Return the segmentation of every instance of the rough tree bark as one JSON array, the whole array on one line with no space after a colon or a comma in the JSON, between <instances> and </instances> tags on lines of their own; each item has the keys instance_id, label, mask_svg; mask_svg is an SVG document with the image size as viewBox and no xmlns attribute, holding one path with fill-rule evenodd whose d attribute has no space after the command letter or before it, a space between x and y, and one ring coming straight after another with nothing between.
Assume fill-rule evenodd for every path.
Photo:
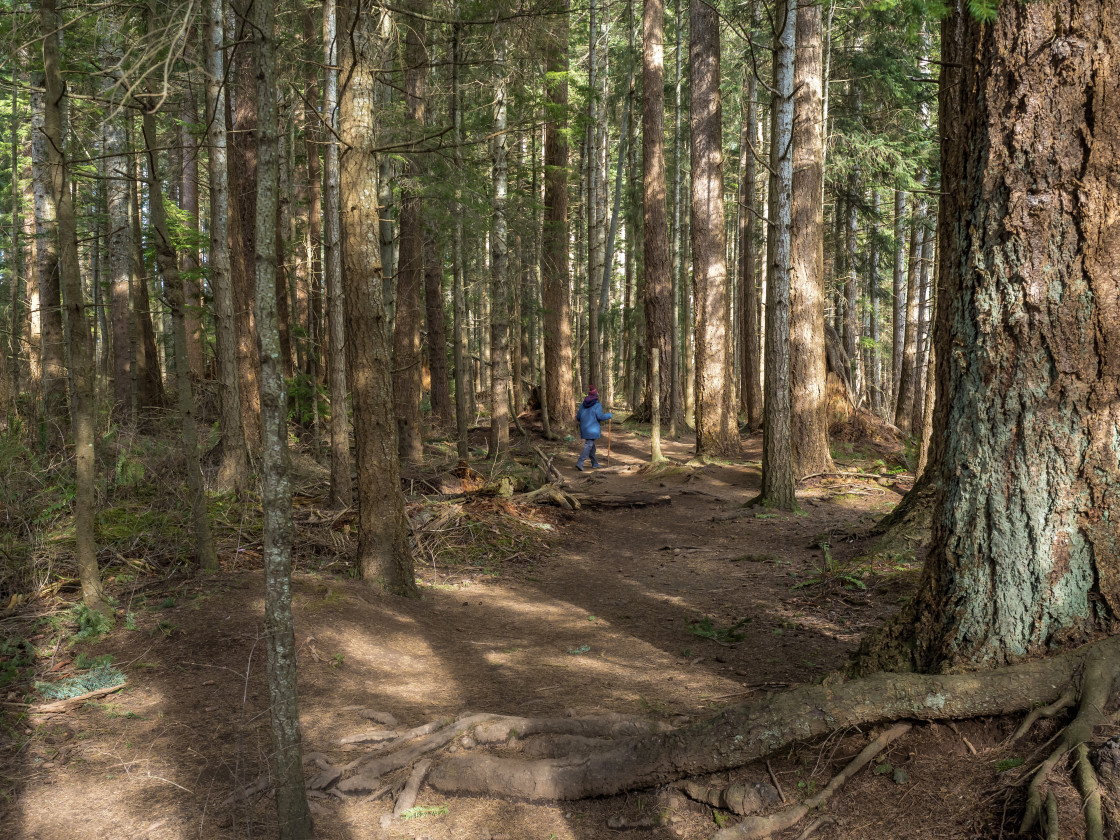
<instances>
[{"instance_id":1,"label":"rough tree bark","mask_svg":"<svg viewBox=\"0 0 1120 840\"><path fill-rule=\"evenodd\" d=\"M718 14L712 6L699 2L690 4L690 149L691 171L691 239L696 317L695 385L696 389L696 451L698 455L735 458L741 454L731 360L731 329L726 272L726 229L724 215L722 157L722 111L720 95L720 39Z\"/></svg>"},{"instance_id":2,"label":"rough tree bark","mask_svg":"<svg viewBox=\"0 0 1120 840\"><path fill-rule=\"evenodd\" d=\"M495 80L493 137L491 141L492 167L492 223L490 239L491 255L491 373L489 457L497 461L509 445L509 412L508 407L510 334L509 309L510 299L506 209L508 185L507 138L506 46L504 25L497 24L494 34L494 58Z\"/></svg>"},{"instance_id":3,"label":"rough tree bark","mask_svg":"<svg viewBox=\"0 0 1120 840\"><path fill-rule=\"evenodd\" d=\"M260 371L262 504L264 512L265 630L272 741L271 770L281 840L303 840L312 836L312 823L303 780L301 734L296 679L296 651L291 601L292 493L287 442L287 400L277 314L277 286L279 243L276 237L279 193L278 114L275 89L275 5L273 0L253 0L251 18L257 70L256 143L259 166L256 179L254 255L255 309L259 347Z\"/></svg>"},{"instance_id":4,"label":"rough tree bark","mask_svg":"<svg viewBox=\"0 0 1120 840\"><path fill-rule=\"evenodd\" d=\"M423 258L423 200L414 185L425 167L414 154L407 159L400 193L399 244L393 340L393 373L394 407L398 433L399 454L402 461L419 462L423 458L422 416L421 295L424 271ZM405 15L399 24L405 29L404 44L405 96L409 127L420 134L425 124L427 57L423 18ZM424 3L412 0L407 9L423 15Z\"/></svg>"},{"instance_id":5,"label":"rough tree bark","mask_svg":"<svg viewBox=\"0 0 1120 840\"><path fill-rule=\"evenodd\" d=\"M223 92L225 71L223 0L207 0L207 130L209 150L209 268L214 300L220 407L221 456L216 485L221 490L244 490L249 480L248 457L242 424L240 390L237 361L236 319L230 262L228 221L229 213L226 100Z\"/></svg>"},{"instance_id":6,"label":"rough tree bark","mask_svg":"<svg viewBox=\"0 0 1120 840\"><path fill-rule=\"evenodd\" d=\"M344 0L338 5L339 31L351 33L349 38L340 38L340 75L349 80L342 93L339 112L340 141L348 150L342 161L340 191L345 291L347 368L354 410L357 457L359 525L357 559L363 577L394 593L416 596L414 568L400 482L388 336L381 273L377 203L378 161L373 149L376 136L374 101L378 42L372 10L364 0Z\"/></svg>"},{"instance_id":7,"label":"rough tree bark","mask_svg":"<svg viewBox=\"0 0 1120 840\"><path fill-rule=\"evenodd\" d=\"M795 477L822 473L834 470L829 448L826 385L827 372L824 327L824 222L823 218L824 144L822 129L822 10L819 4L800 5L797 11L794 81L795 95L792 134L793 159L790 273L790 341L791 439Z\"/></svg>"},{"instance_id":8,"label":"rough tree bark","mask_svg":"<svg viewBox=\"0 0 1120 840\"><path fill-rule=\"evenodd\" d=\"M742 325L740 391L740 407L745 416L748 430L755 431L761 427L763 406L761 378L759 300L755 265L756 261L756 202L755 195L757 176L754 142L758 129L758 105L757 78L751 66L744 68L744 107L746 111L740 138L743 175L739 190L740 217L739 236L740 243L738 260L740 319Z\"/></svg>"},{"instance_id":9,"label":"rough tree bark","mask_svg":"<svg viewBox=\"0 0 1120 840\"><path fill-rule=\"evenodd\" d=\"M40 13L45 82L43 134L47 145L46 161L50 200L56 211L57 223L46 231L56 243L60 284L68 331L72 397L71 416L75 458L75 482L74 517L76 562L85 605L110 617L113 611L106 601L98 570L95 538L96 480L95 426L96 412L92 345L81 282L75 212L62 132L62 106L65 93L59 55L59 17L54 0L41 0Z\"/></svg>"},{"instance_id":10,"label":"rough tree bark","mask_svg":"<svg viewBox=\"0 0 1120 840\"><path fill-rule=\"evenodd\" d=\"M657 347L662 360L672 360L672 295L670 249L666 197L666 183L664 141L664 22L664 0L645 0L643 11L643 97L642 124L643 244L645 330L645 345L648 352ZM652 379L652 354L647 359L647 386L659 388L663 422L670 420L672 403L671 365L662 365L658 383ZM648 414L649 392L642 401L646 406L636 412L640 420Z\"/></svg>"},{"instance_id":11,"label":"rough tree bark","mask_svg":"<svg viewBox=\"0 0 1120 840\"><path fill-rule=\"evenodd\" d=\"M554 423L566 423L576 410L572 386L573 347L569 300L568 229L568 181L569 151L567 137L568 69L569 33L567 0L562 0L553 23L546 50L547 114L545 148L545 215L542 233L542 280L544 309L546 392L548 414Z\"/></svg>"},{"instance_id":12,"label":"rough tree bark","mask_svg":"<svg viewBox=\"0 0 1120 840\"><path fill-rule=\"evenodd\" d=\"M774 69L775 102L772 106L771 167L768 231L768 257L765 342L765 395L761 501L784 509L792 509L795 504L795 479L791 439L790 408L790 362L789 353L791 205L793 170L790 146L793 118L796 0L788 0L780 8L775 36Z\"/></svg>"}]
</instances>

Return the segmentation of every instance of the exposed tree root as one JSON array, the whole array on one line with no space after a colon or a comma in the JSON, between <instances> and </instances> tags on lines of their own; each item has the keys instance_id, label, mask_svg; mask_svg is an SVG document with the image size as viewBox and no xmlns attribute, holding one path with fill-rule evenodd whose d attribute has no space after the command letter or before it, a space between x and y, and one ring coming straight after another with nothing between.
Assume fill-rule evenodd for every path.
<instances>
[{"instance_id":1,"label":"exposed tree root","mask_svg":"<svg viewBox=\"0 0 1120 840\"><path fill-rule=\"evenodd\" d=\"M1074 705L1076 698L1071 686L1053 703L1046 706L1033 709L1027 714L1022 722L1010 739L1012 743L1016 742L1026 735L1039 718L1052 718L1063 710Z\"/></svg>"},{"instance_id":2,"label":"exposed tree root","mask_svg":"<svg viewBox=\"0 0 1120 840\"><path fill-rule=\"evenodd\" d=\"M795 825L815 809L821 807L846 782L892 742L910 730L911 723L900 723L883 732L863 749L859 754L818 793L795 805L771 815L750 817L733 826L720 830L713 836L712 840L761 840Z\"/></svg>"},{"instance_id":3,"label":"exposed tree root","mask_svg":"<svg viewBox=\"0 0 1120 840\"><path fill-rule=\"evenodd\" d=\"M781 799L777 789L768 784L757 782L745 785L732 785L722 788L718 788L689 781L682 786L683 792L693 800L743 816L755 813L778 803Z\"/></svg>"},{"instance_id":4,"label":"exposed tree root","mask_svg":"<svg viewBox=\"0 0 1120 840\"><path fill-rule=\"evenodd\" d=\"M1120 838L1120 738L1113 738L1098 749L1095 757L1098 780L1102 789L1102 814L1104 821L1106 839L1113 840Z\"/></svg>"},{"instance_id":5,"label":"exposed tree root","mask_svg":"<svg viewBox=\"0 0 1120 840\"><path fill-rule=\"evenodd\" d=\"M838 685L804 686L758 701L732 707L713 717L676 729L634 718L618 716L537 719L474 714L434 729L418 728L392 742L391 752L378 743L339 775L326 761L317 782L345 794L366 793L383 785L382 777L405 769L458 739L458 748L434 762L427 779L429 786L444 793L512 797L531 801L584 799L657 786L687 778L731 770L768 756L796 742L808 741L845 728L915 720L948 720L1031 711L1020 732L1044 714L1055 714L1078 697L1078 711L1030 782L1023 832L1038 826L1057 837L1056 810L1043 790L1046 778L1059 761L1072 752L1090 826L1102 826L1101 787L1082 747L1092 739L1094 727L1111 721L1104 711L1120 666L1120 636L1115 636L1058 656L994 670L953 675L880 674ZM721 840L761 837L792 826L825 801L844 782L910 726L900 722L873 742L818 795L771 816L754 818L715 835ZM692 795L729 809L748 811L746 791L710 792L701 785L684 786ZM542 749L525 745L541 735L546 742ZM508 747L522 751L519 755L499 754ZM558 750L565 752L558 757L538 757ZM1112 777L1108 775L1103 789L1111 792ZM474 752L475 746L488 746L491 752ZM1104 838L1099 830L1089 838Z\"/></svg>"}]
</instances>

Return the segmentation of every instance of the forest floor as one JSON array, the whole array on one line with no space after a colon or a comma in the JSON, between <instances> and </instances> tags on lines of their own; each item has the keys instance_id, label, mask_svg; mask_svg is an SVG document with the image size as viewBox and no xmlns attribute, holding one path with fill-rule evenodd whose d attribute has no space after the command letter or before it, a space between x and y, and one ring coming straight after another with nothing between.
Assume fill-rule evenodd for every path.
<instances>
[{"instance_id":1,"label":"forest floor","mask_svg":"<svg viewBox=\"0 0 1120 840\"><path fill-rule=\"evenodd\" d=\"M375 728L362 710L390 713L406 728L475 711L527 716L618 713L677 724L823 676L843 664L864 633L897 608L916 582L917 560L901 556L852 566L866 544L856 538L896 504L912 477L820 477L801 484L797 514L742 507L759 488L760 437L744 438L744 463L689 465L693 440L665 441L668 468L648 470L649 432L614 424L609 468L581 473L573 469L579 441L545 444L573 490L592 493L654 492L670 502L637 509L527 509L527 526L506 540L499 522L509 503L490 499L490 520L475 509L477 551L451 564L434 548L435 528L417 565L423 597L413 600L382 596L333 566L313 563L309 521L326 525L342 545L350 520L330 517L313 494L298 495L294 599L304 748L309 778L317 760L340 764L354 757L340 739ZM0 837L25 840L238 838L275 837L273 801L263 794L231 799L266 773L270 739L262 632L263 587L258 544L225 542L219 574L141 579L117 592L126 621L98 640L70 646L54 637L48 613L29 605L21 620L33 645L55 645L41 672L66 675L79 657L110 655L129 680L123 689L61 714L29 714L9 691L0 745ZM996 836L1025 767L1002 773L1016 758L1001 744L1017 722L996 719L917 725L831 799L815 838L955 838ZM735 818L666 788L595 800L539 804L490 798L450 797L422 788L412 819L390 820L393 799L317 795L312 802L317 838L584 840L607 837L700 840ZM818 789L867 742L867 732L847 732L734 773L734 779L775 782L790 803ZM875 473L885 464L837 444L837 469ZM655 828L612 831L609 819L659 815ZM0 637L17 632L17 616L0 624ZM416 496L411 515L436 502ZM803 824L779 837L799 837Z\"/></svg>"}]
</instances>

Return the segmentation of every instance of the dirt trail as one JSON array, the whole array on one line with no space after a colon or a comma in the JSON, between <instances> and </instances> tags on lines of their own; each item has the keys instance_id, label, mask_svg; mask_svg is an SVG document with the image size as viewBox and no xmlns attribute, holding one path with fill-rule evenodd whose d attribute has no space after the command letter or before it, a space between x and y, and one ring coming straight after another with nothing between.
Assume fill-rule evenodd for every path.
<instances>
[{"instance_id":1,"label":"dirt trail","mask_svg":"<svg viewBox=\"0 0 1120 840\"><path fill-rule=\"evenodd\" d=\"M655 473L640 469L648 457L648 438L614 427L610 468L578 474L574 467L577 442L555 446L557 464L573 488L582 491L654 491L671 496L670 505L557 514L556 533L544 555L488 571L420 566L424 597L411 601L372 594L361 582L321 573L297 573L294 584L302 716L310 776L317 753L330 762L349 760L340 739L372 728L361 709L391 712L405 727L473 711L537 716L610 711L680 723L733 703L821 676L842 662L862 633L894 608L910 574L878 569L864 577L868 590L848 589L828 568L817 538L832 531L831 560L842 563L858 549L840 536L864 527L897 501L900 492L866 481L816 483L800 492L801 513L752 510L730 519L758 490L759 439L746 439L743 465L686 466L692 441L665 442L674 465ZM136 607L136 630L120 629L88 651L111 654L129 676L128 690L87 707L7 736L5 773L18 793L2 815L2 837L65 840L77 836L170 838L271 836L272 806L267 798L227 803L229 794L264 773L269 739L260 632L262 581L258 571L231 571L179 585L173 605ZM417 804L447 811L381 826L392 801L313 799L320 838L552 838L646 837L700 840L714 831L712 810L665 791L551 806L438 795L425 789ZM809 778L824 780L848 749L836 741L827 757L816 748L775 761L772 770L790 796ZM609 817L652 812L672 817L666 825L647 831L611 832L605 826ZM878 786L886 812L894 814L901 791ZM949 837L917 831L830 836Z\"/></svg>"}]
</instances>

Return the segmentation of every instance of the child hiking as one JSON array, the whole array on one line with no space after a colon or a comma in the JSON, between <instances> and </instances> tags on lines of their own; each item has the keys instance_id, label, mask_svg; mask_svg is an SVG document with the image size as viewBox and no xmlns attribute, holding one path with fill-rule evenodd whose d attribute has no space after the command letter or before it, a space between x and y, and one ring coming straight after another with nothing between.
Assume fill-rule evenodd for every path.
<instances>
[{"instance_id":1,"label":"child hiking","mask_svg":"<svg viewBox=\"0 0 1120 840\"><path fill-rule=\"evenodd\" d=\"M592 468L599 468L600 465L596 457L596 442L601 436L601 422L611 418L612 414L604 411L599 401L597 389L592 387L576 413L576 419L580 426L580 435L584 442L582 450L575 466L577 470L583 471L586 459L590 457Z\"/></svg>"}]
</instances>

